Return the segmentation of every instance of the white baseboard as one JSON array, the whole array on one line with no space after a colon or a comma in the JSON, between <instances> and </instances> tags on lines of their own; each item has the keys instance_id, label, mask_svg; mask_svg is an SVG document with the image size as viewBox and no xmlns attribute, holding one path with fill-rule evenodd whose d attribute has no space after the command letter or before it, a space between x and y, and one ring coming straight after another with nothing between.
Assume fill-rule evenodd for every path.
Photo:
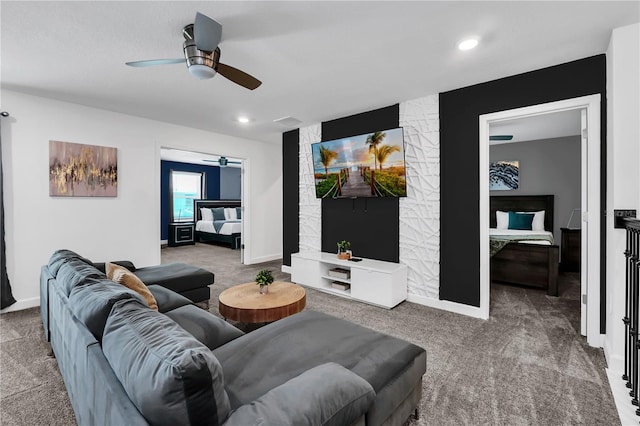
<instances>
[{"instance_id":1,"label":"white baseboard","mask_svg":"<svg viewBox=\"0 0 640 426\"><path fill-rule=\"evenodd\" d=\"M168 240L161 240L160 243L161 246L167 246L168 244Z\"/></svg>"},{"instance_id":2,"label":"white baseboard","mask_svg":"<svg viewBox=\"0 0 640 426\"><path fill-rule=\"evenodd\" d=\"M0 314L27 309L29 308L36 307L40 306L40 297L30 298L26 299L18 300L12 305L4 309L0 310Z\"/></svg>"},{"instance_id":3,"label":"white baseboard","mask_svg":"<svg viewBox=\"0 0 640 426\"><path fill-rule=\"evenodd\" d=\"M419 295L409 293L407 297L407 301L455 313L481 319L488 319L479 307L470 306L454 302L441 300Z\"/></svg>"},{"instance_id":4,"label":"white baseboard","mask_svg":"<svg viewBox=\"0 0 640 426\"><path fill-rule=\"evenodd\" d=\"M281 268L281 272L282 272L286 273L291 274L292 272L291 266L285 265L283 264Z\"/></svg>"},{"instance_id":5,"label":"white baseboard","mask_svg":"<svg viewBox=\"0 0 640 426\"><path fill-rule=\"evenodd\" d=\"M621 425L626 426L637 425L639 419L635 413L636 407L632 405L630 396L629 395L629 390L626 386L619 373L607 368L606 371L616 407L617 409Z\"/></svg>"},{"instance_id":6,"label":"white baseboard","mask_svg":"<svg viewBox=\"0 0 640 426\"><path fill-rule=\"evenodd\" d=\"M282 259L282 255L281 253L279 254L275 254L264 256L253 258L248 261L245 261L245 264L248 265L256 264L276 260Z\"/></svg>"}]
</instances>

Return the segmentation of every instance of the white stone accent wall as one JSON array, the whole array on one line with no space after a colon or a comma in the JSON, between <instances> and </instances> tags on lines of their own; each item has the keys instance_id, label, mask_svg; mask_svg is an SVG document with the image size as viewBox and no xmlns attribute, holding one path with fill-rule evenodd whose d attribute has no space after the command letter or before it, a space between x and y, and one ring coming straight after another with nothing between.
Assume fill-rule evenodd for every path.
<instances>
[{"instance_id":1,"label":"white stone accent wall","mask_svg":"<svg viewBox=\"0 0 640 426\"><path fill-rule=\"evenodd\" d=\"M315 124L304 128L300 128L299 139L300 148L299 181L299 224L300 228L299 245L299 251L321 251L321 200L316 198L313 166L312 159L311 144L321 141L321 124Z\"/></svg>"},{"instance_id":2,"label":"white stone accent wall","mask_svg":"<svg viewBox=\"0 0 640 426\"><path fill-rule=\"evenodd\" d=\"M408 266L408 293L438 299L439 295L440 224L440 178L439 135L439 95L431 95L426 97L400 103L400 113L399 122L404 131L407 189L407 198L400 198L400 262Z\"/></svg>"}]
</instances>

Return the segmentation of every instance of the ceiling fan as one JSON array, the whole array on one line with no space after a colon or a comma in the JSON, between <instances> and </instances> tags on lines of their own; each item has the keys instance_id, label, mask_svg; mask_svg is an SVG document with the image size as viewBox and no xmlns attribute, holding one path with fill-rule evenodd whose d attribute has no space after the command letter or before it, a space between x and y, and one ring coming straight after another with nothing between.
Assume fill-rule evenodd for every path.
<instances>
[{"instance_id":1,"label":"ceiling fan","mask_svg":"<svg viewBox=\"0 0 640 426\"><path fill-rule=\"evenodd\" d=\"M222 25L202 13L196 13L195 23L185 26L182 32L185 39L183 44L184 58L147 60L127 62L126 65L134 67L144 67L169 64L186 63L191 74L200 79L208 79L213 77L218 73L235 83L253 91L262 84L260 80L236 68L219 62L221 53L218 45L221 39Z\"/></svg>"},{"instance_id":2,"label":"ceiling fan","mask_svg":"<svg viewBox=\"0 0 640 426\"><path fill-rule=\"evenodd\" d=\"M205 159L202 161L208 162L219 163L217 164L221 167L225 167L229 164L242 164L242 162L240 161L236 161L228 160L226 157L222 156L217 160Z\"/></svg>"},{"instance_id":3,"label":"ceiling fan","mask_svg":"<svg viewBox=\"0 0 640 426\"><path fill-rule=\"evenodd\" d=\"M489 138L490 141L509 141L513 139L513 135L490 135Z\"/></svg>"}]
</instances>

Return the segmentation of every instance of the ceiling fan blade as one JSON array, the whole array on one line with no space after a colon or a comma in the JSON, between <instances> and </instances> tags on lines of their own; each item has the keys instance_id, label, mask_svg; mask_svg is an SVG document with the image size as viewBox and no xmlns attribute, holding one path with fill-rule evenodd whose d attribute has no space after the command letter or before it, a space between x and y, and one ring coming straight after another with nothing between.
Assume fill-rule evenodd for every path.
<instances>
[{"instance_id":1,"label":"ceiling fan blade","mask_svg":"<svg viewBox=\"0 0 640 426\"><path fill-rule=\"evenodd\" d=\"M488 137L490 141L508 141L513 139L513 135L492 135Z\"/></svg>"},{"instance_id":2,"label":"ceiling fan blade","mask_svg":"<svg viewBox=\"0 0 640 426\"><path fill-rule=\"evenodd\" d=\"M205 51L213 52L221 41L222 27L219 23L205 15L198 12L196 15L194 26L194 37L197 49Z\"/></svg>"},{"instance_id":3,"label":"ceiling fan blade","mask_svg":"<svg viewBox=\"0 0 640 426\"><path fill-rule=\"evenodd\" d=\"M185 58L176 58L174 59L165 59L147 60L127 62L126 61L126 65L133 67L144 67L155 66L159 65L172 64L185 63Z\"/></svg>"},{"instance_id":4,"label":"ceiling fan blade","mask_svg":"<svg viewBox=\"0 0 640 426\"><path fill-rule=\"evenodd\" d=\"M262 84L261 81L246 73L238 69L225 64L219 63L218 65L217 72L228 79L250 90L254 90Z\"/></svg>"}]
</instances>

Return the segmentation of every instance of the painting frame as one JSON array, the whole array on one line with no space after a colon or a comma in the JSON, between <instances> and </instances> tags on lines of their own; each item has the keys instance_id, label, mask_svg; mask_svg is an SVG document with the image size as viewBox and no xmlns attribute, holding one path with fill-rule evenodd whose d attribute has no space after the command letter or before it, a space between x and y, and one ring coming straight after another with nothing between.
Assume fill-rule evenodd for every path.
<instances>
[{"instance_id":1,"label":"painting frame","mask_svg":"<svg viewBox=\"0 0 640 426\"><path fill-rule=\"evenodd\" d=\"M489 191L518 190L520 187L520 164L519 160L502 160L489 163Z\"/></svg>"},{"instance_id":2,"label":"painting frame","mask_svg":"<svg viewBox=\"0 0 640 426\"><path fill-rule=\"evenodd\" d=\"M102 146L50 140L49 145L49 196L54 197L117 197L117 148Z\"/></svg>"}]
</instances>

